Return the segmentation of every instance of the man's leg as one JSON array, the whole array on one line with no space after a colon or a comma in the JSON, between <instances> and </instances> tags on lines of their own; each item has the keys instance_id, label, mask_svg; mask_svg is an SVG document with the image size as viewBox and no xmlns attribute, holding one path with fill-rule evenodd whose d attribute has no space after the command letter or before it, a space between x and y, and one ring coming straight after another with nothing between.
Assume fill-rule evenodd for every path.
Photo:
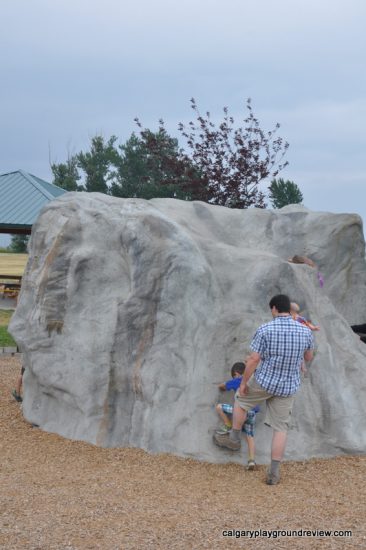
<instances>
[{"instance_id":1,"label":"man's leg","mask_svg":"<svg viewBox=\"0 0 366 550\"><path fill-rule=\"evenodd\" d=\"M266 483L270 485L274 485L278 483L280 479L280 465L283 458L286 446L288 429L290 424L291 414L294 402L295 395L284 397L280 397L274 396L267 401L267 405L265 423L272 427L273 431L271 451L271 464L268 473Z\"/></svg>"},{"instance_id":2,"label":"man's leg","mask_svg":"<svg viewBox=\"0 0 366 550\"><path fill-rule=\"evenodd\" d=\"M273 433L272 442L271 455L271 459L281 462L283 458L287 440L287 432L283 432L274 430Z\"/></svg>"},{"instance_id":3,"label":"man's leg","mask_svg":"<svg viewBox=\"0 0 366 550\"><path fill-rule=\"evenodd\" d=\"M235 442L240 442L240 436L242 428L247 416L247 411L241 408L239 404L235 401L233 412L232 429L230 433L230 439Z\"/></svg>"},{"instance_id":4,"label":"man's leg","mask_svg":"<svg viewBox=\"0 0 366 550\"><path fill-rule=\"evenodd\" d=\"M269 393L256 382L253 375L248 382L248 392L243 396L236 394L233 415L233 428L229 434L221 435L215 434L213 439L216 444L221 447L227 448L231 450L238 450L241 448L240 433L243 425L247 417L247 409L250 410L255 406L262 403L272 397Z\"/></svg>"},{"instance_id":5,"label":"man's leg","mask_svg":"<svg viewBox=\"0 0 366 550\"><path fill-rule=\"evenodd\" d=\"M233 412L233 420L232 422L233 430L237 430L241 431L243 425L246 419L247 415L247 411L241 408L239 404L235 401Z\"/></svg>"},{"instance_id":6,"label":"man's leg","mask_svg":"<svg viewBox=\"0 0 366 550\"><path fill-rule=\"evenodd\" d=\"M281 431L273 430L272 442L271 453L271 464L267 476L266 484L270 485L274 485L278 483L280 479L280 465L283 458L287 440L287 432Z\"/></svg>"},{"instance_id":7,"label":"man's leg","mask_svg":"<svg viewBox=\"0 0 366 550\"><path fill-rule=\"evenodd\" d=\"M232 430L227 434L220 434L216 433L214 436L214 441L218 446L225 447L231 450L239 451L241 447L241 443L240 436L242 427L245 421L248 412L242 409L237 402L235 402L233 411Z\"/></svg>"}]
</instances>

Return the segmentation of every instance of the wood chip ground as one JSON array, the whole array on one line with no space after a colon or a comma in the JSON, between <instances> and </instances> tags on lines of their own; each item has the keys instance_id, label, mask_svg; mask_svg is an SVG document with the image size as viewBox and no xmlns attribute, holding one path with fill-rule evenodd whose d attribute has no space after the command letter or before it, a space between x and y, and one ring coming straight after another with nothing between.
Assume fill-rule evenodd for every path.
<instances>
[{"instance_id":1,"label":"wood chip ground","mask_svg":"<svg viewBox=\"0 0 366 550\"><path fill-rule=\"evenodd\" d=\"M351 456L301 462L285 462L282 467L282 481L278 486L270 487L264 484L266 467L260 465L255 472L247 472L243 466L233 464L215 465L167 455L152 455L134 448L104 449L78 441L70 441L32 427L23 419L21 409L10 394L20 367L17 357L1 357L0 362L0 457L1 461L0 494L0 549L58 550L181 549L366 549L366 456ZM275 539L262 536L250 540L248 536L224 537L222 531L301 530L352 530L352 537L279 537Z\"/></svg>"}]
</instances>

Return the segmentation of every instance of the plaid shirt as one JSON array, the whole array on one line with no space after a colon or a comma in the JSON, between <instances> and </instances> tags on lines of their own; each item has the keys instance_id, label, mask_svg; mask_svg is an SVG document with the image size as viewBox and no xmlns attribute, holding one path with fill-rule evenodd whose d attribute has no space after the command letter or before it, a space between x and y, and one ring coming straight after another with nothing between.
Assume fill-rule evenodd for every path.
<instances>
[{"instance_id":1,"label":"plaid shirt","mask_svg":"<svg viewBox=\"0 0 366 550\"><path fill-rule=\"evenodd\" d=\"M251 349L261 355L261 362L255 372L255 380L269 393L278 396L288 396L296 393L300 385L300 369L304 356L306 350L314 348L314 342L311 330L305 326L293 320L291 316L280 316L258 328L251 344Z\"/></svg>"}]
</instances>

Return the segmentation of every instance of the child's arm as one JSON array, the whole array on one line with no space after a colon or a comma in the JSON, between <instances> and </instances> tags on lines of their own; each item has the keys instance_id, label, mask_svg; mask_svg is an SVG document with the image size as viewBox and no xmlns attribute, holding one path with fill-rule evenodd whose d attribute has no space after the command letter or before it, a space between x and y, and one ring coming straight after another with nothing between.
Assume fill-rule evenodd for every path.
<instances>
[{"instance_id":1,"label":"child's arm","mask_svg":"<svg viewBox=\"0 0 366 550\"><path fill-rule=\"evenodd\" d=\"M231 391L231 390L235 391L237 390L239 386L241 381L241 377L239 378L234 378L227 381L223 383L218 386L221 391Z\"/></svg>"},{"instance_id":2,"label":"child's arm","mask_svg":"<svg viewBox=\"0 0 366 550\"><path fill-rule=\"evenodd\" d=\"M316 325L313 325L309 320L308 322L307 320L306 325L310 330L314 331L318 331L320 330L320 326Z\"/></svg>"}]
</instances>

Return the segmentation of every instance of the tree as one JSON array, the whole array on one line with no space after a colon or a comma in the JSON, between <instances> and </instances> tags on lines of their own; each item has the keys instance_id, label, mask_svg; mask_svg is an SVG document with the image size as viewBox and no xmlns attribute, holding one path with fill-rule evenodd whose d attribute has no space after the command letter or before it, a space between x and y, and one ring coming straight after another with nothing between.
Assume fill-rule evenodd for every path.
<instances>
[{"instance_id":1,"label":"tree","mask_svg":"<svg viewBox=\"0 0 366 550\"><path fill-rule=\"evenodd\" d=\"M139 128L139 135L133 134L124 145L116 146L117 137L113 136L106 142L100 134L92 138L90 151L81 152L64 164L52 165L55 181L69 189L82 189L88 191L96 191L121 197L139 197L148 199L155 197L172 197L187 200L200 200L233 208L247 208L251 206L265 208L265 196L259 187L260 183L270 176L275 177L287 164L283 159L289 144L275 134L281 125L276 124L274 130L266 132L261 129L258 120L253 113L250 99L245 103L248 113L243 126L235 127L234 120L225 106L223 120L217 126L212 122L209 111L202 117L196 103L192 97L191 106L196 116L196 121L178 125L178 129L186 142L186 151L179 146L178 140L167 133L162 119L157 132L142 127L140 120L134 119ZM83 185L78 185L79 173L81 169Z\"/></svg>"},{"instance_id":2,"label":"tree","mask_svg":"<svg viewBox=\"0 0 366 550\"><path fill-rule=\"evenodd\" d=\"M244 120L244 126L235 128L233 116L229 116L227 107L223 108L224 116L222 121L217 127L212 121L208 111L204 118L200 113L194 98L191 98L191 106L197 118L196 122L189 122L188 127L181 123L178 128L182 135L186 139L192 163L200 177L204 182L207 193L207 201L212 204L217 204L235 208L246 208L250 206L265 207L265 197L263 192L259 190L259 183L270 176L276 176L288 163L281 163L284 156L289 146L281 137L276 137L276 133L280 126L278 122L273 130L266 133L260 128L258 119L254 116L250 98L246 104L248 115Z\"/></svg>"},{"instance_id":3,"label":"tree","mask_svg":"<svg viewBox=\"0 0 366 550\"><path fill-rule=\"evenodd\" d=\"M131 197L147 199L158 197L186 198L175 176L172 172L170 162L174 163L177 152L178 142L172 138L162 129L155 133L147 129L142 138L132 134L125 144L119 146L120 154L110 191L112 195L126 198ZM149 141L150 148L146 146Z\"/></svg>"},{"instance_id":4,"label":"tree","mask_svg":"<svg viewBox=\"0 0 366 550\"><path fill-rule=\"evenodd\" d=\"M109 188L108 184L109 180L112 176L113 168L118 162L118 152L115 147L115 143L117 140L116 136L112 136L106 143L102 135L96 135L91 140L91 146L90 151L85 153L81 152L77 155L77 166L82 169L85 174L84 190L90 192L99 192L108 194Z\"/></svg>"},{"instance_id":5,"label":"tree","mask_svg":"<svg viewBox=\"0 0 366 550\"><path fill-rule=\"evenodd\" d=\"M113 176L114 166L118 164L119 155L115 145L117 138L113 135L107 142L102 135L97 135L92 137L90 147L86 153L82 151L75 155L69 157L65 163L51 163L51 169L54 177L53 183L69 191L83 191L109 193L109 181Z\"/></svg>"},{"instance_id":6,"label":"tree","mask_svg":"<svg viewBox=\"0 0 366 550\"><path fill-rule=\"evenodd\" d=\"M81 179L78 170L78 160L76 155L69 157L65 163L51 163L51 169L54 177L53 182L56 185L68 191L77 191L82 189L83 187L77 183Z\"/></svg>"},{"instance_id":7,"label":"tree","mask_svg":"<svg viewBox=\"0 0 366 550\"><path fill-rule=\"evenodd\" d=\"M273 179L269 188L269 197L271 201L273 208L278 209L290 204L298 204L303 202L303 196L298 186L292 181L280 178L277 180Z\"/></svg>"},{"instance_id":8,"label":"tree","mask_svg":"<svg viewBox=\"0 0 366 550\"><path fill-rule=\"evenodd\" d=\"M111 195L125 197L132 197L148 199L156 197L169 197L190 200L189 190L185 188L185 183L189 180L187 175L192 168L179 148L177 139L170 136L166 131L161 120L157 133L143 128L141 124L137 118L136 122L140 128L140 135L132 134L124 145L119 146L120 154L117 168L111 188Z\"/></svg>"},{"instance_id":9,"label":"tree","mask_svg":"<svg viewBox=\"0 0 366 550\"><path fill-rule=\"evenodd\" d=\"M10 252L19 253L26 253L27 251L27 247L29 239L29 235L17 234L13 234L11 237L11 242L8 248Z\"/></svg>"}]
</instances>

